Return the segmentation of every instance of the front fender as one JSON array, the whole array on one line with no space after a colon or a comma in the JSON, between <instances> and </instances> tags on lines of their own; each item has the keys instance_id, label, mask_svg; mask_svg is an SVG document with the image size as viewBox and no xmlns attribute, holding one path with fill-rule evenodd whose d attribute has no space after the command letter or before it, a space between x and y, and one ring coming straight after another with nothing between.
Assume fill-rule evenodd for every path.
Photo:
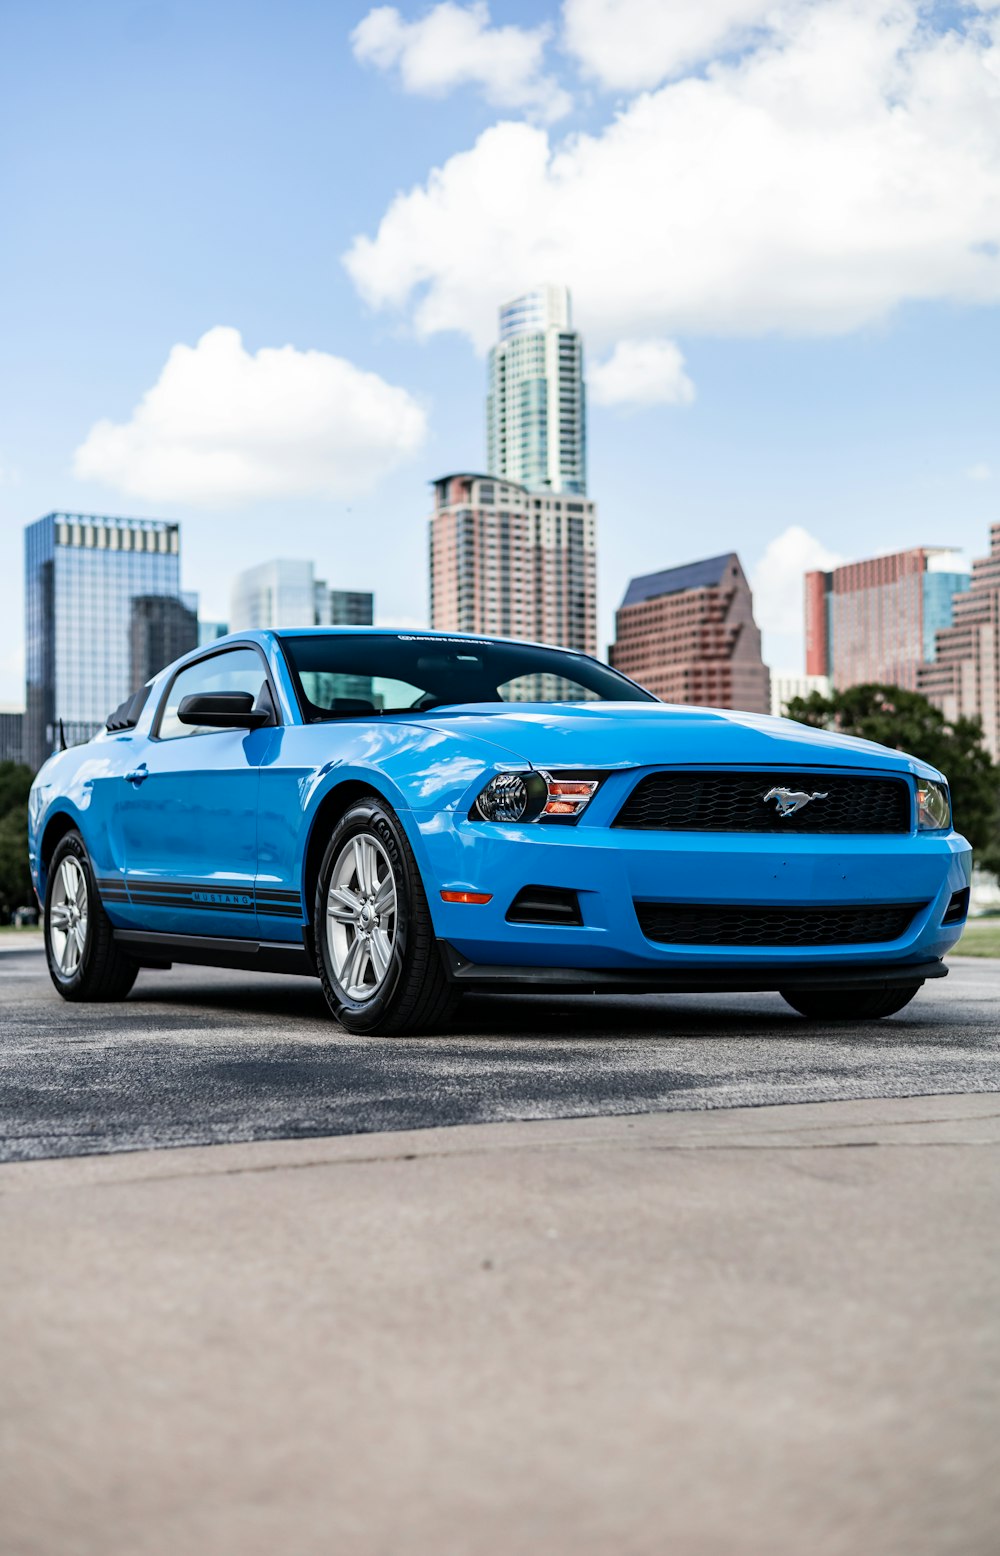
<instances>
[{"instance_id":1,"label":"front fender","mask_svg":"<svg viewBox=\"0 0 1000 1556\"><path fill-rule=\"evenodd\" d=\"M52 756L37 773L29 794L28 850L33 885L40 902L44 902L46 887L44 858L50 851L45 844L50 828L57 825L64 831L70 824L80 831L98 877L116 878L124 869L124 851L116 805L118 786L129 763L132 741L131 734L96 739Z\"/></svg>"},{"instance_id":2,"label":"front fender","mask_svg":"<svg viewBox=\"0 0 1000 1556\"><path fill-rule=\"evenodd\" d=\"M347 786L369 789L379 794L398 814L430 893L433 887L432 859L423 834L436 815L446 817L467 812L473 796L499 767L527 766L503 748L424 725L386 721L379 724L290 726L277 730L262 763L258 841L261 876L276 883L295 882L304 887L317 828L333 810L333 796Z\"/></svg>"}]
</instances>

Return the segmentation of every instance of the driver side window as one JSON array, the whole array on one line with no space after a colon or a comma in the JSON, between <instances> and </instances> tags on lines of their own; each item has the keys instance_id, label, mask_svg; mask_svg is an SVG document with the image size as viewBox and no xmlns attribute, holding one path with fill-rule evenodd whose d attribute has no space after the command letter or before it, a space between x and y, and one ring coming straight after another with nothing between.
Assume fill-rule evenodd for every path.
<instances>
[{"instance_id":1,"label":"driver side window","mask_svg":"<svg viewBox=\"0 0 1000 1556\"><path fill-rule=\"evenodd\" d=\"M181 670L174 678L161 713L158 734L160 740L217 732L181 723L176 716L181 701L188 695L237 691L251 694L256 702L266 683L266 671L262 660L254 649L240 648L226 651Z\"/></svg>"}]
</instances>

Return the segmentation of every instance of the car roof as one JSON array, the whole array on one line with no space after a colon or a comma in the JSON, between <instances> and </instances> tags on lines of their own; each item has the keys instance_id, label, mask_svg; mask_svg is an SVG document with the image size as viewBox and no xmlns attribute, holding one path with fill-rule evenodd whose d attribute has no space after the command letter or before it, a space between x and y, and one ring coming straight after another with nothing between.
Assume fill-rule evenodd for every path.
<instances>
[{"instance_id":1,"label":"car roof","mask_svg":"<svg viewBox=\"0 0 1000 1556\"><path fill-rule=\"evenodd\" d=\"M585 651L556 644L548 644L530 640L484 633L469 633L436 629L349 625L264 628L236 631L203 646L203 650L238 641L279 642L286 637L315 636L385 636L396 637L403 641L439 640L446 642L458 641L480 644L507 644L520 647L545 649L588 657Z\"/></svg>"}]
</instances>

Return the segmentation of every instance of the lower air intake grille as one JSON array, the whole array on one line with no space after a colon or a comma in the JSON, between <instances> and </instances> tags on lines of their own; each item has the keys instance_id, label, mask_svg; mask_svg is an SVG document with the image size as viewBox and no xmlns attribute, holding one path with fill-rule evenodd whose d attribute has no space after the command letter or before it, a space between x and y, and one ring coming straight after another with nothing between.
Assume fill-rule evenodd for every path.
<instances>
[{"instance_id":1,"label":"lower air intake grille","mask_svg":"<svg viewBox=\"0 0 1000 1556\"><path fill-rule=\"evenodd\" d=\"M786 947L817 946L889 942L905 934L917 913L927 904L916 903L855 907L751 907L673 904L637 901L635 907L643 934L652 941L665 944Z\"/></svg>"},{"instance_id":2,"label":"lower air intake grille","mask_svg":"<svg viewBox=\"0 0 1000 1556\"><path fill-rule=\"evenodd\" d=\"M911 826L911 800L909 787L904 779L797 771L676 771L650 774L640 781L625 801L613 824L627 829L650 830L770 833L867 834L909 833ZM764 799L777 788L815 797L790 814L780 815L776 798Z\"/></svg>"}]
</instances>

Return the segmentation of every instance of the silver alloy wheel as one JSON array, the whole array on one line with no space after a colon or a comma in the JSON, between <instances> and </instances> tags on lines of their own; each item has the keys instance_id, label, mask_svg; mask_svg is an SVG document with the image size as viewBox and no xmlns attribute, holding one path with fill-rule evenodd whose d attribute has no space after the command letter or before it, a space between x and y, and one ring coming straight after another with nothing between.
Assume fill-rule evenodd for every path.
<instances>
[{"instance_id":1,"label":"silver alloy wheel","mask_svg":"<svg viewBox=\"0 0 1000 1556\"><path fill-rule=\"evenodd\" d=\"M71 978L79 971L86 942L88 923L88 893L85 875L78 860L68 854L61 862L52 886L52 899L49 917L50 936L53 955L59 971L64 978Z\"/></svg>"},{"instance_id":2,"label":"silver alloy wheel","mask_svg":"<svg viewBox=\"0 0 1000 1556\"><path fill-rule=\"evenodd\" d=\"M339 853L330 876L326 908L326 936L331 968L338 983L350 999L359 1002L370 1000L382 986L391 967L397 927L397 893L390 860L381 842L371 832L353 836Z\"/></svg>"}]
</instances>

